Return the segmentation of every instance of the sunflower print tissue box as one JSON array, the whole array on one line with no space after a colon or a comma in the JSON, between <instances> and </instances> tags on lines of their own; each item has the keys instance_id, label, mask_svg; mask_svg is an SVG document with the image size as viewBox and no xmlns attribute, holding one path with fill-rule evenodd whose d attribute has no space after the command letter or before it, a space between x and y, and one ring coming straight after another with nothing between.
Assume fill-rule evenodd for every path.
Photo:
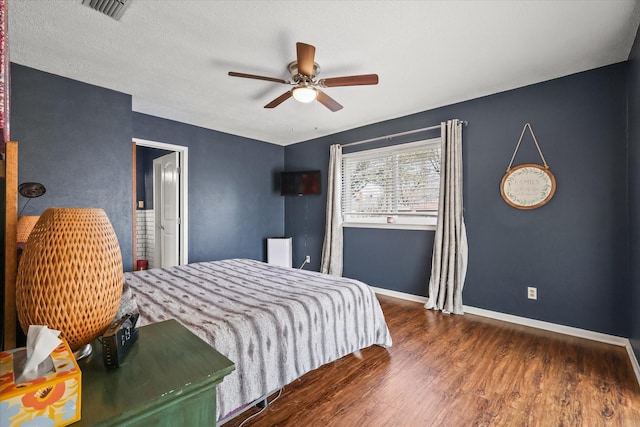
<instances>
[{"instance_id":1,"label":"sunflower print tissue box","mask_svg":"<svg viewBox=\"0 0 640 427\"><path fill-rule=\"evenodd\" d=\"M73 355L65 340L50 354L53 364L53 368L51 372L30 381L20 384L15 384L14 355L25 348L0 352L0 427L43 427L66 426L79 420L81 415L81 372Z\"/></svg>"}]
</instances>

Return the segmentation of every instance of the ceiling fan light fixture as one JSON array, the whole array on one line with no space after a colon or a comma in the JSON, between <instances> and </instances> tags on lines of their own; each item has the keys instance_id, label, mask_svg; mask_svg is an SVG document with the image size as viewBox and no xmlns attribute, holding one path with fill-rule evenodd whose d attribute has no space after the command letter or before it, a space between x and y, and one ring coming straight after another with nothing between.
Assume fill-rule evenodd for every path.
<instances>
[{"instance_id":1,"label":"ceiling fan light fixture","mask_svg":"<svg viewBox=\"0 0 640 427\"><path fill-rule=\"evenodd\" d=\"M291 80L230 71L229 76L261 80L290 85L294 86L264 106L267 109L275 108L293 96L298 102L305 103L318 102L333 112L338 111L344 107L324 92L320 88L346 86L373 85L378 84L378 74L367 74L328 78L317 80L321 68L314 61L315 47L301 42L296 42L296 60L289 63L288 69L291 76Z\"/></svg>"},{"instance_id":2,"label":"ceiling fan light fixture","mask_svg":"<svg viewBox=\"0 0 640 427\"><path fill-rule=\"evenodd\" d=\"M292 94L295 99L300 102L305 103L309 103L315 100L317 96L317 92L314 88L307 86L297 86L292 90Z\"/></svg>"}]
</instances>

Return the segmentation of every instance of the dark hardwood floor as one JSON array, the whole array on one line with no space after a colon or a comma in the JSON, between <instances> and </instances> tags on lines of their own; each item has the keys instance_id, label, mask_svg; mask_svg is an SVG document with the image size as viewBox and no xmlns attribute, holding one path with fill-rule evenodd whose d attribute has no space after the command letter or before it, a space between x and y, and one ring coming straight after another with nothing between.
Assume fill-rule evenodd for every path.
<instances>
[{"instance_id":1,"label":"dark hardwood floor","mask_svg":"<svg viewBox=\"0 0 640 427\"><path fill-rule=\"evenodd\" d=\"M375 346L362 350L360 358L350 355L311 372L284 388L281 397L259 415L246 422L245 426L563 426L640 426L640 390L625 348L534 329L472 315L456 316L424 309L421 304L384 296L379 296L394 342L390 349ZM235 427L258 409L251 409L223 426Z\"/></svg>"}]
</instances>

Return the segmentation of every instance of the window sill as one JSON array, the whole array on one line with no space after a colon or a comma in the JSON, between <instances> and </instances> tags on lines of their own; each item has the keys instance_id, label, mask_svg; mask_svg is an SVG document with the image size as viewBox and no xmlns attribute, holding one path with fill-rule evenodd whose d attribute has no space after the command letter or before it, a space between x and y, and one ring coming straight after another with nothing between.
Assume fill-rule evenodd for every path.
<instances>
[{"instance_id":1,"label":"window sill","mask_svg":"<svg viewBox=\"0 0 640 427\"><path fill-rule=\"evenodd\" d=\"M346 222L342 224L343 227L354 228L364 228L387 229L417 230L428 230L432 231L436 230L436 225L418 225L408 224L386 223L362 223Z\"/></svg>"}]
</instances>

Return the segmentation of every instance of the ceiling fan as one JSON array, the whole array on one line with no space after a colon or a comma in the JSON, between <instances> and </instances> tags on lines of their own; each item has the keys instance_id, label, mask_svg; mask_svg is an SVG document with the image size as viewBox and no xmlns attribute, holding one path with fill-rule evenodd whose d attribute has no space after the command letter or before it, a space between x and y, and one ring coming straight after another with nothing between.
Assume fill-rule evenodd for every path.
<instances>
[{"instance_id":1,"label":"ceiling fan","mask_svg":"<svg viewBox=\"0 0 640 427\"><path fill-rule=\"evenodd\" d=\"M316 100L329 109L334 112L344 107L321 90L320 88L343 86L368 85L378 85L378 74L369 74L318 79L320 68L318 64L314 62L315 47L301 42L296 42L297 60L290 63L287 68L291 75L291 80L282 79L229 71L229 76L263 80L295 86L263 107L266 108L274 108L291 97L303 103L308 103Z\"/></svg>"}]
</instances>

